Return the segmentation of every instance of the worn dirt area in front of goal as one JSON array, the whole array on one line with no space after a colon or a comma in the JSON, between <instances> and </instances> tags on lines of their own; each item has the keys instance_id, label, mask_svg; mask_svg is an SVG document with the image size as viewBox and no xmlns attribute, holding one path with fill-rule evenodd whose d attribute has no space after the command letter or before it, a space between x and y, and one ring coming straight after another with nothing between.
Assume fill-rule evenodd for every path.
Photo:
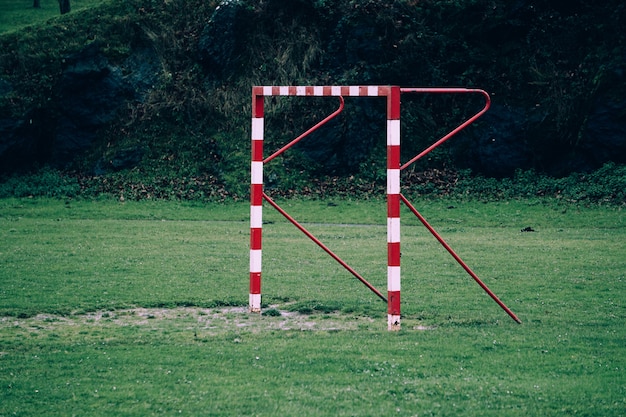
<instances>
[{"instance_id":1,"label":"worn dirt area in front of goal","mask_svg":"<svg viewBox=\"0 0 626 417\"><path fill-rule=\"evenodd\" d=\"M29 337L72 334L82 334L100 330L115 330L115 328L134 328L147 331L182 332L198 339L205 340L210 337L243 332L252 333L287 331L333 332L338 331L387 331L386 317L372 317L341 312L306 314L280 309L280 306L271 306L263 311L279 311L280 315L264 315L249 312L247 307L231 307L211 308L189 307L165 308L134 308L66 315L40 314L31 318L0 317L0 332L11 329L17 334L27 335ZM402 319L402 330L417 331L434 330L437 326L426 326L415 320Z\"/></svg>"},{"instance_id":2,"label":"worn dirt area in front of goal","mask_svg":"<svg viewBox=\"0 0 626 417\"><path fill-rule=\"evenodd\" d=\"M256 332L267 331L335 331L375 329L383 328L386 324L384 318L374 318L341 313L321 314L304 314L279 309L273 306L273 311L279 311L281 315L263 315L256 313L250 313L246 307L205 308L191 307L167 308L134 308L110 311L102 311L64 316L49 314L41 314L28 318L0 317L0 331L4 328L19 328L34 333L59 330L65 327L98 327L133 326L157 330L173 327L192 331L203 336L220 334L236 331Z\"/></svg>"}]
</instances>

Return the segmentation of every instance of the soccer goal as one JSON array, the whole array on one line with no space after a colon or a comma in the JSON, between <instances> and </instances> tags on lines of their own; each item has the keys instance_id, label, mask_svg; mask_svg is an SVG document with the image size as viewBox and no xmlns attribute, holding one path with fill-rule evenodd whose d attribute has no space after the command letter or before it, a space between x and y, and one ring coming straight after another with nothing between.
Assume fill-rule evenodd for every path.
<instances>
[{"instance_id":1,"label":"soccer goal","mask_svg":"<svg viewBox=\"0 0 626 417\"><path fill-rule=\"evenodd\" d=\"M405 204L409 209L465 270L511 318L520 323L519 319L476 275L433 228L401 192L401 172L462 130L484 114L490 108L490 96L484 90L465 88L402 88L398 86L357 86L253 86L252 91L252 108L251 135L252 159L251 163L250 270L249 311L254 312L261 312L263 201L275 209L387 304L388 330L399 330L401 326L401 310L400 203ZM386 295L371 284L276 203L273 199L264 192L264 165L285 152L294 145L341 113L345 105L344 97L386 97L387 177L386 193L387 199L387 288ZM411 159L402 164L400 150L401 143L400 120L401 94L477 94L483 96L486 104L479 111ZM264 98L272 96L292 96L315 97L332 96L337 97L339 102L337 109L312 127L273 153L266 157L264 153Z\"/></svg>"}]
</instances>

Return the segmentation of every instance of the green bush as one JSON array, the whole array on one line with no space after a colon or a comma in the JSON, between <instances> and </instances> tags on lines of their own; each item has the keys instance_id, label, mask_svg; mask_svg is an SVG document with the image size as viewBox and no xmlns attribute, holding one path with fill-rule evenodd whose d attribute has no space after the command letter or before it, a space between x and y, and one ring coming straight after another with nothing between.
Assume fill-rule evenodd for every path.
<instances>
[{"instance_id":1,"label":"green bush","mask_svg":"<svg viewBox=\"0 0 626 417\"><path fill-rule=\"evenodd\" d=\"M50 197L59 198L76 197L80 192L80 186L76 178L71 177L51 168L44 168L38 172L27 175L10 177L4 181L0 181L0 198L13 197Z\"/></svg>"},{"instance_id":2,"label":"green bush","mask_svg":"<svg viewBox=\"0 0 626 417\"><path fill-rule=\"evenodd\" d=\"M515 198L540 197L552 197L574 203L584 202L589 203L622 205L626 203L626 165L620 165L613 163L607 163L598 170L588 173L574 173L564 178L554 178L532 170L526 171L518 170L513 178L496 179L479 176L471 176L466 170L455 187L454 194L461 196L486 200L495 200Z\"/></svg>"}]
</instances>

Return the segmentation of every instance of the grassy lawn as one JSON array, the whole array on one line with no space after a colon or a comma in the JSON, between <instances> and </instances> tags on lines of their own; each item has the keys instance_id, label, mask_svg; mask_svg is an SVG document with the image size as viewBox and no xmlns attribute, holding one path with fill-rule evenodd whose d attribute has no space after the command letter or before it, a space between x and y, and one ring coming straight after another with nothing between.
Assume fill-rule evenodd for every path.
<instances>
[{"instance_id":1,"label":"grassy lawn","mask_svg":"<svg viewBox=\"0 0 626 417\"><path fill-rule=\"evenodd\" d=\"M52 18L60 17L60 12L59 5L57 0L40 0L40 8L33 8L33 0L2 0L0 3L0 33L8 32L20 29L23 27L40 23ZM72 11L79 11L105 2L107 0L71 0L71 5Z\"/></svg>"},{"instance_id":2,"label":"grassy lawn","mask_svg":"<svg viewBox=\"0 0 626 417\"><path fill-rule=\"evenodd\" d=\"M497 295L520 317L524 324L517 325L475 284L407 210L402 212L402 331L386 331L386 305L269 207L265 208L263 301L268 315L247 314L248 282L249 205L242 203L208 205L160 202L70 201L30 199L0 199L0 416L134 415L397 416L563 416L626 416L626 331L624 327L626 286L626 221L623 209L606 207L585 208L539 200L491 203L444 201L415 201L416 207ZM375 286L386 293L385 201L328 201L285 201L284 207ZM530 226L535 232L519 231Z\"/></svg>"}]
</instances>

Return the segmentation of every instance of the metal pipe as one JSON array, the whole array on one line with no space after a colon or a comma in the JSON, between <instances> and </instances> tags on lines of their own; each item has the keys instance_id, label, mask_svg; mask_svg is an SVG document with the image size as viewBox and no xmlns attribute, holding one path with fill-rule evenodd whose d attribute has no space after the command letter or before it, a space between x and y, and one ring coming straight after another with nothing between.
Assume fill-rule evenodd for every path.
<instances>
[{"instance_id":1,"label":"metal pipe","mask_svg":"<svg viewBox=\"0 0 626 417\"><path fill-rule=\"evenodd\" d=\"M491 102L489 94L485 91L481 89L453 88L400 88L401 93L430 93L441 94L450 93L454 94L463 93L477 93L483 95L486 101L484 106L481 110L451 131L443 137L431 145L419 154L401 166L399 170L403 170L421 158L446 141L472 123L489 109Z\"/></svg>"},{"instance_id":2,"label":"metal pipe","mask_svg":"<svg viewBox=\"0 0 626 417\"><path fill-rule=\"evenodd\" d=\"M267 163L287 150L297 143L302 139L313 132L332 119L342 112L344 107L344 100L342 96L339 96L340 103L339 108L322 120L293 140L263 160L263 163Z\"/></svg>"},{"instance_id":3,"label":"metal pipe","mask_svg":"<svg viewBox=\"0 0 626 417\"><path fill-rule=\"evenodd\" d=\"M515 321L521 325L521 320L487 287L469 267L456 253L434 229L426 220L404 196L400 193L400 198L420 221L442 245L466 271L497 304Z\"/></svg>"},{"instance_id":4,"label":"metal pipe","mask_svg":"<svg viewBox=\"0 0 626 417\"><path fill-rule=\"evenodd\" d=\"M367 281L358 273L340 258L319 240L285 211L265 193L263 193L263 198L281 214L315 243L340 264L349 272L358 279L380 298L387 304L387 299L383 294Z\"/></svg>"}]
</instances>

